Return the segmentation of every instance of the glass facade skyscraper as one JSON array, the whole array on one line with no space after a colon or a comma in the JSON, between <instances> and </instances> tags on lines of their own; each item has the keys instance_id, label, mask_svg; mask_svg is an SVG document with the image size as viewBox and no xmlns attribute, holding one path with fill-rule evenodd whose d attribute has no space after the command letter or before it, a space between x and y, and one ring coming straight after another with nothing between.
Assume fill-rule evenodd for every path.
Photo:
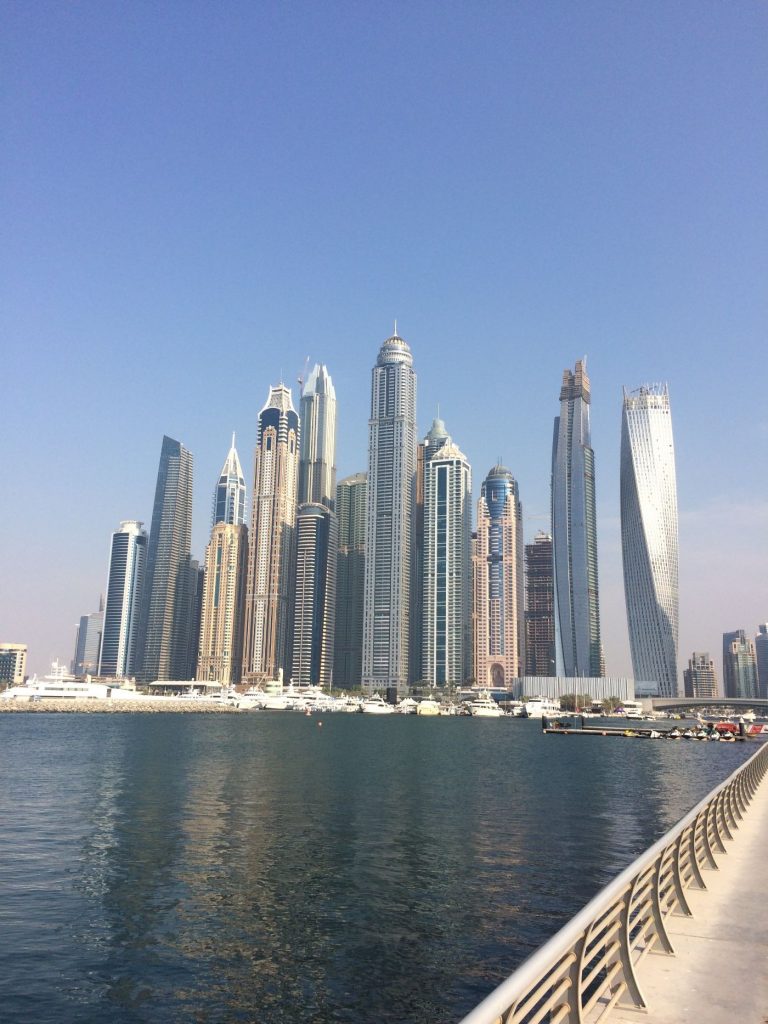
<instances>
[{"instance_id":1,"label":"glass facade skyscraper","mask_svg":"<svg viewBox=\"0 0 768 1024\"><path fill-rule=\"evenodd\" d=\"M758 683L756 654L754 642L746 636L744 629L723 633L723 676L725 697L750 699L758 696Z\"/></svg>"},{"instance_id":2,"label":"glass facade skyscraper","mask_svg":"<svg viewBox=\"0 0 768 1024\"><path fill-rule=\"evenodd\" d=\"M761 623L758 628L758 633L754 640L756 655L757 670L758 680L758 692L760 697L764 699L768 699L768 623Z\"/></svg>"},{"instance_id":3,"label":"glass facade skyscraper","mask_svg":"<svg viewBox=\"0 0 768 1024\"><path fill-rule=\"evenodd\" d=\"M517 483L509 469L497 463L483 482L477 509L477 529L474 541L474 674L477 685L503 687L521 675L525 660L524 619L524 554L521 506Z\"/></svg>"},{"instance_id":4,"label":"glass facade skyscraper","mask_svg":"<svg viewBox=\"0 0 768 1024\"><path fill-rule=\"evenodd\" d=\"M412 528L416 463L416 379L411 351L407 343L395 333L382 344L372 376L368 456L368 506L366 540L363 640L363 687L368 691L395 689L404 693L409 683L409 654L411 614Z\"/></svg>"},{"instance_id":5,"label":"glass facade skyscraper","mask_svg":"<svg viewBox=\"0 0 768 1024\"><path fill-rule=\"evenodd\" d=\"M471 622L472 588L471 539L472 530L471 471L466 457L446 435L431 454L428 448L424 469L424 505L422 678L430 686L460 686L471 676Z\"/></svg>"},{"instance_id":6,"label":"glass facade skyscraper","mask_svg":"<svg viewBox=\"0 0 768 1024\"><path fill-rule=\"evenodd\" d=\"M560 413L554 423L551 490L553 551L556 675L572 677L602 675L602 654L600 628L595 495L595 467L590 428L590 386L585 359L577 361L574 372L564 371L560 397Z\"/></svg>"},{"instance_id":7,"label":"glass facade skyscraper","mask_svg":"<svg viewBox=\"0 0 768 1024\"><path fill-rule=\"evenodd\" d=\"M301 436L298 493L298 504L311 502L321 504L330 509L334 510L336 490L336 397L332 379L326 366L315 364L303 388L300 401Z\"/></svg>"},{"instance_id":8,"label":"glass facade skyscraper","mask_svg":"<svg viewBox=\"0 0 768 1024\"><path fill-rule=\"evenodd\" d=\"M233 434L232 443L214 491L213 504L212 525L223 523L234 525L241 525L245 523L246 509L246 486L243 473L235 444L235 435Z\"/></svg>"},{"instance_id":9,"label":"glass facade skyscraper","mask_svg":"<svg viewBox=\"0 0 768 1024\"><path fill-rule=\"evenodd\" d=\"M190 620L190 592L193 587L191 555L193 460L191 453L178 441L165 435L162 443L149 540L142 611L140 673L141 680L147 682L159 679L189 679L189 654L193 624Z\"/></svg>"},{"instance_id":10,"label":"glass facade skyscraper","mask_svg":"<svg viewBox=\"0 0 768 1024\"><path fill-rule=\"evenodd\" d=\"M625 596L631 655L636 682L658 682L660 696L676 696L678 692L678 520L675 463L669 396L667 385L649 385L632 392L624 392L621 440L620 490L621 531Z\"/></svg>"},{"instance_id":11,"label":"glass facade skyscraper","mask_svg":"<svg viewBox=\"0 0 768 1024\"><path fill-rule=\"evenodd\" d=\"M526 573L526 661L525 674L529 676L550 677L555 675L555 646L552 536L547 533L538 531L533 543L525 545Z\"/></svg>"},{"instance_id":12,"label":"glass facade skyscraper","mask_svg":"<svg viewBox=\"0 0 768 1024\"><path fill-rule=\"evenodd\" d=\"M112 536L100 660L98 675L110 677L128 677L135 674L138 649L141 603L143 593L147 551L147 535L140 520L122 521Z\"/></svg>"},{"instance_id":13,"label":"glass facade skyscraper","mask_svg":"<svg viewBox=\"0 0 768 1024\"><path fill-rule=\"evenodd\" d=\"M336 509L339 533L337 563L335 641L333 678L335 687L359 687L362 677L363 610L364 594L366 517L367 501L367 478L365 473L359 473L338 482L336 496Z\"/></svg>"}]
</instances>

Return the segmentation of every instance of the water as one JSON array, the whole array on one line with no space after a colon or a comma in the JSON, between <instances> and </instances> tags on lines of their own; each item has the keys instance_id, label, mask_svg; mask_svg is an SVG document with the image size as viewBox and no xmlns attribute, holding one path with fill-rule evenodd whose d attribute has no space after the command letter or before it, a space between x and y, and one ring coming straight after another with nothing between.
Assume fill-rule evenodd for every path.
<instances>
[{"instance_id":1,"label":"water","mask_svg":"<svg viewBox=\"0 0 768 1024\"><path fill-rule=\"evenodd\" d=\"M456 1021L610 879L748 756L750 745L543 736L538 722L329 715L321 720L287 712L234 715L35 715L0 715L0 1014L6 1023L261 1022L268 1024Z\"/></svg>"}]
</instances>

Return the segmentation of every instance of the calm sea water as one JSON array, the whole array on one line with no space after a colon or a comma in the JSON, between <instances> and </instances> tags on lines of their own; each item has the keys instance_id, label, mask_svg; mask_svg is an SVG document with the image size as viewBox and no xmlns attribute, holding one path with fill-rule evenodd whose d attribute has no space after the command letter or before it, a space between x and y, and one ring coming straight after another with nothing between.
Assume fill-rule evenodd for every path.
<instances>
[{"instance_id":1,"label":"calm sea water","mask_svg":"<svg viewBox=\"0 0 768 1024\"><path fill-rule=\"evenodd\" d=\"M329 715L321 720L287 712L235 715L54 715L0 714L0 1018L10 1022L258 1022L290 1024L456 1021L616 873L745 759L751 746L543 736L538 722Z\"/></svg>"}]
</instances>

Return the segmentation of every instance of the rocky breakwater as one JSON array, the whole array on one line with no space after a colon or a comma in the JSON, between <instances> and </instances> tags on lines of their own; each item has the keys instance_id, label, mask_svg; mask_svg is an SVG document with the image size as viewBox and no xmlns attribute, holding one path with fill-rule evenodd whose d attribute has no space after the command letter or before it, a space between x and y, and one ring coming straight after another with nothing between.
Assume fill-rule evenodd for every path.
<instances>
[{"instance_id":1,"label":"rocky breakwater","mask_svg":"<svg viewBox=\"0 0 768 1024\"><path fill-rule=\"evenodd\" d=\"M14 699L0 699L0 712L23 713L37 712L52 713L191 713L222 714L238 713L238 708L203 699L149 698L132 699L54 698L38 700Z\"/></svg>"}]
</instances>

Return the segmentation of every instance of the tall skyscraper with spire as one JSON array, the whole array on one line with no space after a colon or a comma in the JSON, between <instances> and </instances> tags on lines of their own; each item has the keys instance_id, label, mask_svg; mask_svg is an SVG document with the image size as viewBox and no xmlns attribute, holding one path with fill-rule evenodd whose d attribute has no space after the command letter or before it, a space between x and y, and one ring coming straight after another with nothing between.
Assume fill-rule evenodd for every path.
<instances>
[{"instance_id":1,"label":"tall skyscraper with spire","mask_svg":"<svg viewBox=\"0 0 768 1024\"><path fill-rule=\"evenodd\" d=\"M674 449L668 389L666 385L649 385L630 393L624 388L621 439L620 494L621 530L625 596L633 671L637 681L658 683L660 696L678 696L678 517Z\"/></svg>"},{"instance_id":2,"label":"tall skyscraper with spire","mask_svg":"<svg viewBox=\"0 0 768 1024\"><path fill-rule=\"evenodd\" d=\"M474 675L478 685L498 687L508 686L511 680L521 675L525 664L524 619L524 553L521 506L517 483L509 469L498 463L491 469L482 485L477 511L477 529L474 544Z\"/></svg>"},{"instance_id":3,"label":"tall skyscraper with spire","mask_svg":"<svg viewBox=\"0 0 768 1024\"><path fill-rule=\"evenodd\" d=\"M574 372L564 370L560 396L560 413L554 422L551 489L555 615L555 654L557 675L572 677L599 677L603 672L599 609L594 454L591 445L590 416L590 386L585 359L577 361Z\"/></svg>"},{"instance_id":4,"label":"tall skyscraper with spire","mask_svg":"<svg viewBox=\"0 0 768 1024\"><path fill-rule=\"evenodd\" d=\"M197 666L197 680L220 681L224 685L235 685L241 681L245 598L248 560L248 542L245 521L246 488L233 436L232 443L214 491L214 523L206 552Z\"/></svg>"},{"instance_id":5,"label":"tall skyscraper with spire","mask_svg":"<svg viewBox=\"0 0 768 1024\"><path fill-rule=\"evenodd\" d=\"M129 677L136 673L141 605L146 567L147 537L142 521L122 521L112 536L100 660L98 675L110 677Z\"/></svg>"},{"instance_id":6,"label":"tall skyscraper with spire","mask_svg":"<svg viewBox=\"0 0 768 1024\"><path fill-rule=\"evenodd\" d=\"M403 693L408 687L411 608L412 526L416 462L416 379L410 347L396 332L382 344L372 373L371 412L369 421L368 486L363 641L363 686L368 692L393 688Z\"/></svg>"},{"instance_id":7,"label":"tall skyscraper with spire","mask_svg":"<svg viewBox=\"0 0 768 1024\"><path fill-rule=\"evenodd\" d=\"M365 567L365 546L367 503L367 478L365 473L359 473L342 480L337 484L336 505L339 533L337 568L335 640L334 661L334 684L338 687L359 687L362 677L363 616Z\"/></svg>"},{"instance_id":8,"label":"tall skyscraper with spire","mask_svg":"<svg viewBox=\"0 0 768 1024\"><path fill-rule=\"evenodd\" d=\"M214 492L212 512L212 526L221 523L239 525L245 524L246 510L246 484L235 444L235 434L233 433L231 446L223 466Z\"/></svg>"},{"instance_id":9,"label":"tall skyscraper with spire","mask_svg":"<svg viewBox=\"0 0 768 1024\"><path fill-rule=\"evenodd\" d=\"M246 617L243 673L254 681L266 680L289 668L291 663L290 596L290 577L294 567L300 432L299 417L293 406L290 389L281 383L270 388L267 401L259 415L255 462L246 600Z\"/></svg>"},{"instance_id":10,"label":"tall skyscraper with spire","mask_svg":"<svg viewBox=\"0 0 768 1024\"><path fill-rule=\"evenodd\" d=\"M471 676L472 654L471 638L472 584L471 540L472 535L471 470L466 457L447 435L432 451L427 445L424 467L424 515L423 581L422 678L431 686L461 686Z\"/></svg>"},{"instance_id":11,"label":"tall skyscraper with spire","mask_svg":"<svg viewBox=\"0 0 768 1024\"><path fill-rule=\"evenodd\" d=\"M293 599L293 642L291 675L295 683L327 686L331 683L334 660L338 526L335 513L336 485L335 449L336 437L336 398L332 380L327 368L316 364L305 383L301 398L301 436L298 496L299 503L296 525L296 564Z\"/></svg>"},{"instance_id":12,"label":"tall skyscraper with spire","mask_svg":"<svg viewBox=\"0 0 768 1024\"><path fill-rule=\"evenodd\" d=\"M190 635L193 625L190 619L190 590L193 584L191 555L193 460L191 453L177 440L164 436L162 444L148 548L142 615L141 639L140 678L145 681L188 678Z\"/></svg>"}]
</instances>

